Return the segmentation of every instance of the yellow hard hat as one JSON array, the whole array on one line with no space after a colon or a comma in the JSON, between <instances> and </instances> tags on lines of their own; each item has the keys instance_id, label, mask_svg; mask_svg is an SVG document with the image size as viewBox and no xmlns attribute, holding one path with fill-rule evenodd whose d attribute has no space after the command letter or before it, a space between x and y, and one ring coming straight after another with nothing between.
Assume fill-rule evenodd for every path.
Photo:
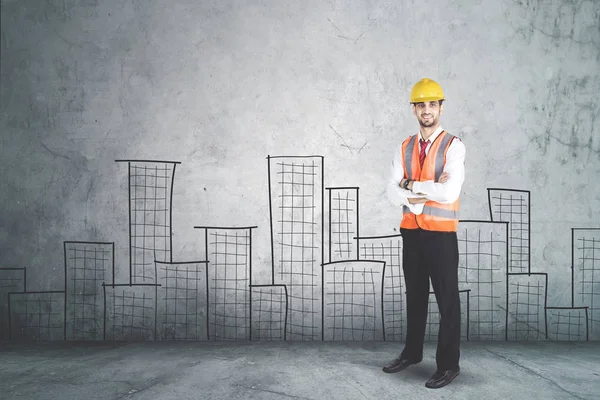
<instances>
[{"instance_id":1,"label":"yellow hard hat","mask_svg":"<svg viewBox=\"0 0 600 400\"><path fill-rule=\"evenodd\" d=\"M440 85L436 82L428 78L424 78L417 82L414 86L411 91L410 102L415 103L433 101L446 99L445 98L443 91Z\"/></svg>"}]
</instances>

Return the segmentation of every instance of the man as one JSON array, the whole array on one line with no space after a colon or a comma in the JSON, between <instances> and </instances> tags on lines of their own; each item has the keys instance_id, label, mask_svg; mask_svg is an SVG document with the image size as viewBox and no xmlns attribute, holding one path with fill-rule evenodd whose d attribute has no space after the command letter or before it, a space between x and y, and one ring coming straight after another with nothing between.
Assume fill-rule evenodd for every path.
<instances>
[{"instance_id":1,"label":"man","mask_svg":"<svg viewBox=\"0 0 600 400\"><path fill-rule=\"evenodd\" d=\"M407 138L394 154L391 171L391 178L387 187L388 197L393 204L402 206L403 214L400 229L403 239L403 268L406 291L407 333L405 346L400 356L384 367L383 371L389 373L398 372L413 364L419 363L423 356L423 346L427 315L430 278L440 313L440 322L436 358L437 370L426 383L427 388L439 388L448 384L459 374L460 314L460 303L458 287L458 246L456 232L458 224L459 198L464 177L465 147L461 140L444 131L440 125L440 117L443 112L444 93L438 82L425 78L414 85L410 99L412 110L420 125L420 132Z\"/></svg>"}]
</instances>

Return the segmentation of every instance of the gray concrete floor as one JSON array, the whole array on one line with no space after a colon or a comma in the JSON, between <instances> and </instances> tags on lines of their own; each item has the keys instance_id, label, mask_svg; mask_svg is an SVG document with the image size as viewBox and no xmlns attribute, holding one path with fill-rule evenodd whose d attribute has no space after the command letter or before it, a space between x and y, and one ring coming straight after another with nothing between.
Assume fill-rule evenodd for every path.
<instances>
[{"instance_id":1,"label":"gray concrete floor","mask_svg":"<svg viewBox=\"0 0 600 400\"><path fill-rule=\"evenodd\" d=\"M307 343L295 342L209 342L85 343L61 342L28 344L0 342L0 399L300 399L600 399L600 342L563 343L549 342L466 342L462 344L461 373L450 386L435 390L425 388L424 383L435 370L435 344L427 343L424 361L396 374L384 374L380 368L399 353L402 344L387 342L350 343L330 342Z\"/></svg>"}]
</instances>

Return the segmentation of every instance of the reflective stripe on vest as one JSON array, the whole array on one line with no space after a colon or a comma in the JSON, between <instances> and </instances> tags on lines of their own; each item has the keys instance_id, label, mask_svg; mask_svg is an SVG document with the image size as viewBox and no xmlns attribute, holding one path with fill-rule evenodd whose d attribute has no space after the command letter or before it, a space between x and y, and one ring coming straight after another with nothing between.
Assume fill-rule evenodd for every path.
<instances>
[{"instance_id":1,"label":"reflective stripe on vest","mask_svg":"<svg viewBox=\"0 0 600 400\"><path fill-rule=\"evenodd\" d=\"M454 219L459 219L459 211L455 211L451 210L436 208L437 207L424 206L423 210L423 214L426 214L443 218Z\"/></svg>"},{"instance_id":2,"label":"reflective stripe on vest","mask_svg":"<svg viewBox=\"0 0 600 400\"><path fill-rule=\"evenodd\" d=\"M449 143L454 138L451 134L446 134L443 139L438 148L438 151L436 156L435 177L435 182L438 182L440 177L443 172L443 169L445 161L445 156L444 154Z\"/></svg>"},{"instance_id":3,"label":"reflective stripe on vest","mask_svg":"<svg viewBox=\"0 0 600 400\"><path fill-rule=\"evenodd\" d=\"M409 178L413 176L412 165L413 149L418 135L414 135L410 140L407 147L407 154L403 155L405 156L405 167L407 171L408 175Z\"/></svg>"}]
</instances>

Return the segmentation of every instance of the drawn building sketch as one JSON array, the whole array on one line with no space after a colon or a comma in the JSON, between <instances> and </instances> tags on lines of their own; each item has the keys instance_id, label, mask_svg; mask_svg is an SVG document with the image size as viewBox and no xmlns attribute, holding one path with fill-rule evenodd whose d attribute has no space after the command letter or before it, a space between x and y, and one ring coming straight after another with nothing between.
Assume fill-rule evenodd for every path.
<instances>
[{"instance_id":1,"label":"drawn building sketch","mask_svg":"<svg viewBox=\"0 0 600 400\"><path fill-rule=\"evenodd\" d=\"M329 210L328 219L328 262L344 260L351 260L358 259L358 246L355 239L359 236L359 187L333 187L326 188L328 197Z\"/></svg>"},{"instance_id":2,"label":"drawn building sketch","mask_svg":"<svg viewBox=\"0 0 600 400\"><path fill-rule=\"evenodd\" d=\"M359 261L339 261L323 264L323 314L324 340L385 340L384 324L382 303L383 291L383 278L385 274L385 261L357 260Z\"/></svg>"},{"instance_id":3,"label":"drawn building sketch","mask_svg":"<svg viewBox=\"0 0 600 400\"><path fill-rule=\"evenodd\" d=\"M585 341L589 340L588 320L588 307L546 307L547 335L547 339L555 341Z\"/></svg>"},{"instance_id":4,"label":"drawn building sketch","mask_svg":"<svg viewBox=\"0 0 600 400\"><path fill-rule=\"evenodd\" d=\"M600 228L572 228L572 307L588 307L589 329L589 334L593 341L600 339Z\"/></svg>"},{"instance_id":5,"label":"drawn building sketch","mask_svg":"<svg viewBox=\"0 0 600 400\"><path fill-rule=\"evenodd\" d=\"M207 261L173 262L164 262L156 261L158 282L157 295L157 330L156 334L157 340L208 340L208 274Z\"/></svg>"},{"instance_id":6,"label":"drawn building sketch","mask_svg":"<svg viewBox=\"0 0 600 400\"><path fill-rule=\"evenodd\" d=\"M196 226L204 231L206 261L208 270L208 322L209 328L208 337L212 340L251 340L251 302L250 281L252 270L252 229L257 227L208 227Z\"/></svg>"},{"instance_id":7,"label":"drawn building sketch","mask_svg":"<svg viewBox=\"0 0 600 400\"><path fill-rule=\"evenodd\" d=\"M65 334L64 316L65 304L65 291L33 291L31 292L13 292L8 294L9 314L9 339L16 340L33 340L37 341L54 340L65 340Z\"/></svg>"},{"instance_id":8,"label":"drawn building sketch","mask_svg":"<svg viewBox=\"0 0 600 400\"><path fill-rule=\"evenodd\" d=\"M508 273L507 293L506 336L506 340L544 340L546 337L546 313L547 299L548 277L547 273Z\"/></svg>"},{"instance_id":9,"label":"drawn building sketch","mask_svg":"<svg viewBox=\"0 0 600 400\"><path fill-rule=\"evenodd\" d=\"M509 222L509 273L518 273L531 272L530 263L530 222L531 214L530 191L524 190L508 189L488 188L488 195L491 220Z\"/></svg>"},{"instance_id":10,"label":"drawn building sketch","mask_svg":"<svg viewBox=\"0 0 600 400\"><path fill-rule=\"evenodd\" d=\"M66 301L65 323L67 340L103 340L103 317L104 313L103 292L103 282L113 283L114 275L114 243L100 242L90 242L64 241L64 250Z\"/></svg>"},{"instance_id":11,"label":"drawn building sketch","mask_svg":"<svg viewBox=\"0 0 600 400\"><path fill-rule=\"evenodd\" d=\"M508 264L508 223L471 220L461 220L458 227L457 233L459 252L459 290L470 290L469 299L469 340L504 340L506 325L506 288Z\"/></svg>"},{"instance_id":12,"label":"drawn building sketch","mask_svg":"<svg viewBox=\"0 0 600 400\"><path fill-rule=\"evenodd\" d=\"M105 306L104 327L104 339L111 341L150 341L155 340L156 326L156 311L157 285L145 284L103 284Z\"/></svg>"},{"instance_id":13,"label":"drawn building sketch","mask_svg":"<svg viewBox=\"0 0 600 400\"><path fill-rule=\"evenodd\" d=\"M321 265L324 260L323 238L324 234L324 203L323 156L290 157L282 156L267 156L268 170L272 265L274 283L286 285L288 293L288 316L286 337L290 340L322 340L322 327L321 308L322 304L321 275Z\"/></svg>"},{"instance_id":14,"label":"drawn building sketch","mask_svg":"<svg viewBox=\"0 0 600 400\"><path fill-rule=\"evenodd\" d=\"M119 162L128 163L129 213L130 283L141 284L156 284L154 261L172 262L172 193L176 166L180 162L168 161L134 160L115 160Z\"/></svg>"},{"instance_id":15,"label":"drawn building sketch","mask_svg":"<svg viewBox=\"0 0 600 400\"><path fill-rule=\"evenodd\" d=\"M10 335L9 322L9 305L8 294L12 292L26 292L26 268L0 268L0 340L8 340Z\"/></svg>"},{"instance_id":16,"label":"drawn building sketch","mask_svg":"<svg viewBox=\"0 0 600 400\"><path fill-rule=\"evenodd\" d=\"M385 262L385 273L383 278L384 282L382 304L383 308L385 335L385 339L389 341L403 341L406 333L405 328L405 322L404 296L405 296L402 266L402 238L400 234L395 235L358 237L357 240L360 244L359 253L359 259L364 260L377 260Z\"/></svg>"},{"instance_id":17,"label":"drawn building sketch","mask_svg":"<svg viewBox=\"0 0 600 400\"><path fill-rule=\"evenodd\" d=\"M270 224L271 278L267 284L252 284L253 230L257 226L239 227L194 226L203 234L204 261L172 261L172 216L174 176L178 162L153 160L115 160L128 166L129 242L128 282L115 284L115 244L111 242L64 241L65 285L60 291L27 292L25 268L0 268L0 339L69 340L378 340L404 341L406 336L405 292L402 265L402 235L360 236L359 187L324 187L324 156L306 156L267 156ZM531 271L531 198L528 190L489 188L488 197L491 221L461 220L457 232L459 255L459 290L461 302L461 340L596 340L600 335L600 228L572 228L571 305L563 307L548 307L548 273ZM437 340L439 316L434 296L430 296L426 340Z\"/></svg>"},{"instance_id":18,"label":"drawn building sketch","mask_svg":"<svg viewBox=\"0 0 600 400\"><path fill-rule=\"evenodd\" d=\"M252 340L286 340L287 303L288 299L287 289L285 285L250 285L252 306L251 310L252 322Z\"/></svg>"}]
</instances>

